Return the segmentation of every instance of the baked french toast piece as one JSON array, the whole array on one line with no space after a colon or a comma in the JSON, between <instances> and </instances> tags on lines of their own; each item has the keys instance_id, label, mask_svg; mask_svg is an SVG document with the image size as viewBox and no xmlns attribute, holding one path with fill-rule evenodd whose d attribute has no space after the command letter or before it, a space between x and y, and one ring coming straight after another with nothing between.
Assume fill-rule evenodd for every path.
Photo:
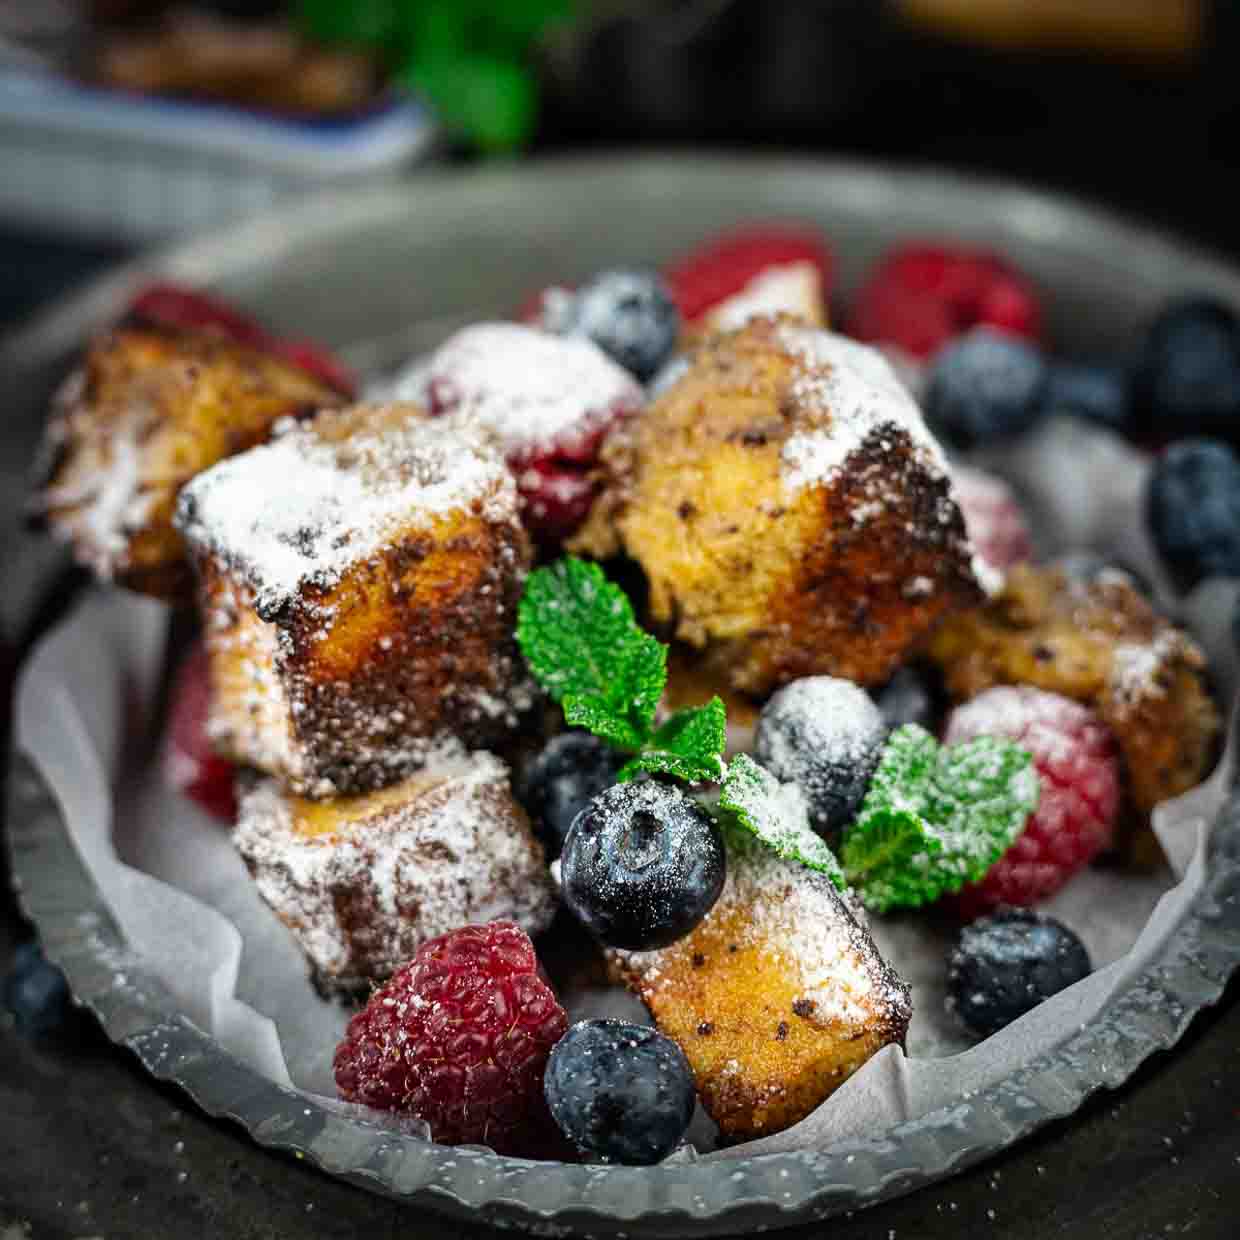
<instances>
[{"instance_id":1,"label":"baked french toast piece","mask_svg":"<svg viewBox=\"0 0 1240 1240\"><path fill-rule=\"evenodd\" d=\"M299 941L321 986L331 990L350 990L385 980L428 940L463 925L510 918L532 935L548 928L557 903L542 851L510 789L507 767L491 754L459 752L388 788L357 796L315 802L284 792L275 780L263 780L243 795L234 840L262 896Z\"/></svg>"},{"instance_id":2,"label":"baked french toast piece","mask_svg":"<svg viewBox=\"0 0 1240 1240\"><path fill-rule=\"evenodd\" d=\"M90 346L81 365L58 391L44 438L40 487L30 501L31 514L45 521L56 536L72 545L77 559L102 578L170 601L192 599L193 579L182 538L172 525L177 492L198 472L268 439L275 422L343 403L340 393L275 357L231 342L212 332L180 332L164 328L129 326L106 332Z\"/></svg>"},{"instance_id":3,"label":"baked french toast piece","mask_svg":"<svg viewBox=\"0 0 1240 1240\"><path fill-rule=\"evenodd\" d=\"M513 478L495 451L447 418L429 420L414 406L360 407L324 415L201 475L183 490L177 516L197 563L212 688L208 733L224 755L274 775L299 795L320 798L381 788L417 770L446 742L484 749L510 735L535 699L513 638L517 607L532 552L520 522Z\"/></svg>"},{"instance_id":4,"label":"baked french toast piece","mask_svg":"<svg viewBox=\"0 0 1240 1240\"><path fill-rule=\"evenodd\" d=\"M870 936L828 877L784 859L759 842L729 832L726 885L713 909L689 935L668 947L648 952L607 951L611 973L642 998L660 1031L677 1042L689 1060L704 1107L729 1141L749 1140L783 1130L806 1117L871 1056L888 1043L903 1043L911 1014L911 990L881 958Z\"/></svg>"},{"instance_id":5,"label":"baked french toast piece","mask_svg":"<svg viewBox=\"0 0 1240 1240\"><path fill-rule=\"evenodd\" d=\"M1114 733L1125 763L1132 806L1144 817L1160 802L1189 790L1205 777L1217 746L1221 720L1205 683L1205 658L1195 643L1156 612L1123 573L1108 573L1089 583L1074 580L1057 570L1023 565L1010 570L1003 591L984 606L950 617L934 635L928 653L941 668L950 695L964 701L997 684L1026 684L1057 693L1091 706Z\"/></svg>"},{"instance_id":6,"label":"baked french toast piece","mask_svg":"<svg viewBox=\"0 0 1240 1240\"><path fill-rule=\"evenodd\" d=\"M686 334L689 343L715 333L740 329L752 318L783 314L795 317L814 327L828 327L828 306L821 273L814 263L807 260L770 266L758 273L739 291L720 302L694 323Z\"/></svg>"},{"instance_id":7,"label":"baked french toast piece","mask_svg":"<svg viewBox=\"0 0 1240 1240\"><path fill-rule=\"evenodd\" d=\"M690 369L642 414L615 430L603 446L604 490L571 546L601 558L621 549L640 564L650 584L650 617L699 651L712 677L738 691L760 696L802 676L827 674L873 685L886 679L943 615L983 598L962 516L952 496L946 463L911 399L878 353L840 337L785 318L758 318L734 334L716 337L695 351Z\"/></svg>"}]
</instances>

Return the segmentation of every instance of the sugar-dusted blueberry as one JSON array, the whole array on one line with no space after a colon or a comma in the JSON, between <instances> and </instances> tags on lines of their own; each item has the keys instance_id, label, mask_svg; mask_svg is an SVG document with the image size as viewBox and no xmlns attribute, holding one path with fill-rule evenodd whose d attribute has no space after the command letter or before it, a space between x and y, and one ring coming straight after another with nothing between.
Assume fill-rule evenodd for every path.
<instances>
[{"instance_id":1,"label":"sugar-dusted blueberry","mask_svg":"<svg viewBox=\"0 0 1240 1240\"><path fill-rule=\"evenodd\" d=\"M754 734L754 756L781 781L798 784L807 799L812 826L832 842L856 814L877 764L889 728L874 701L853 682L824 675L798 679L775 693L762 709Z\"/></svg>"},{"instance_id":2,"label":"sugar-dusted blueberry","mask_svg":"<svg viewBox=\"0 0 1240 1240\"><path fill-rule=\"evenodd\" d=\"M595 1019L573 1024L551 1051L544 1079L544 1091L551 1113L565 1137L585 1154L605 1161L631 1165L652 1165L671 1155L681 1140L693 1115L696 1097L693 1076L685 1055L675 1043L651 1028L616 1020Z\"/></svg>"},{"instance_id":3,"label":"sugar-dusted blueberry","mask_svg":"<svg viewBox=\"0 0 1240 1240\"><path fill-rule=\"evenodd\" d=\"M681 939L706 916L722 892L726 871L724 844L719 826L699 804L677 788L654 780L613 785L590 802L573 824L564 843L561 864L562 897L569 910L606 946L631 950L654 950Z\"/></svg>"},{"instance_id":4,"label":"sugar-dusted blueberry","mask_svg":"<svg viewBox=\"0 0 1240 1240\"><path fill-rule=\"evenodd\" d=\"M680 328L679 315L667 284L657 271L641 269L616 269L599 272L578 290L573 301L568 330L589 338L614 360L643 382L650 380L673 353Z\"/></svg>"},{"instance_id":5,"label":"sugar-dusted blueberry","mask_svg":"<svg viewBox=\"0 0 1240 1240\"><path fill-rule=\"evenodd\" d=\"M939 352L931 367L925 401L926 415L932 426L947 439L963 447L1016 434L1031 426L1042 411L1048 368L1039 350L1002 332L978 327Z\"/></svg>"},{"instance_id":6,"label":"sugar-dusted blueberry","mask_svg":"<svg viewBox=\"0 0 1240 1240\"><path fill-rule=\"evenodd\" d=\"M947 700L941 678L933 667L920 664L909 664L898 669L885 686L875 693L875 702L887 728L892 729L907 724L916 724L932 732L936 732L945 710Z\"/></svg>"},{"instance_id":7,"label":"sugar-dusted blueberry","mask_svg":"<svg viewBox=\"0 0 1240 1240\"><path fill-rule=\"evenodd\" d=\"M1214 439L1187 439L1172 444L1154 465L1146 498L1149 529L1166 568L1182 589L1189 589L1208 576L1240 576L1240 460L1229 445Z\"/></svg>"},{"instance_id":8,"label":"sugar-dusted blueberry","mask_svg":"<svg viewBox=\"0 0 1240 1240\"><path fill-rule=\"evenodd\" d=\"M546 846L549 860L559 856L572 822L593 798L615 783L625 758L607 743L585 731L568 731L553 737L527 767L517 791L519 800L530 815L534 826Z\"/></svg>"},{"instance_id":9,"label":"sugar-dusted blueberry","mask_svg":"<svg viewBox=\"0 0 1240 1240\"><path fill-rule=\"evenodd\" d=\"M1211 296L1193 296L1173 301L1158 314L1149 328L1135 368L1133 388L1134 408L1143 425L1171 435L1198 432L1234 434L1240 414L1240 320L1230 307Z\"/></svg>"},{"instance_id":10,"label":"sugar-dusted blueberry","mask_svg":"<svg viewBox=\"0 0 1240 1240\"><path fill-rule=\"evenodd\" d=\"M965 927L948 960L948 1006L968 1032L984 1038L1016 1020L1045 1000L1088 975L1093 970L1088 953L1078 937L1062 923L1046 915L1024 909L1002 909Z\"/></svg>"},{"instance_id":11,"label":"sugar-dusted blueberry","mask_svg":"<svg viewBox=\"0 0 1240 1240\"><path fill-rule=\"evenodd\" d=\"M1057 361L1050 363L1043 404L1048 413L1072 415L1119 430L1127 426L1129 418L1129 376L1125 367L1109 363Z\"/></svg>"},{"instance_id":12,"label":"sugar-dusted blueberry","mask_svg":"<svg viewBox=\"0 0 1240 1240\"><path fill-rule=\"evenodd\" d=\"M69 990L62 972L46 960L36 942L28 942L17 947L10 970L3 983L3 1004L12 1013L18 1032L28 1036L40 1036L53 1032L63 1024L69 1012Z\"/></svg>"}]
</instances>

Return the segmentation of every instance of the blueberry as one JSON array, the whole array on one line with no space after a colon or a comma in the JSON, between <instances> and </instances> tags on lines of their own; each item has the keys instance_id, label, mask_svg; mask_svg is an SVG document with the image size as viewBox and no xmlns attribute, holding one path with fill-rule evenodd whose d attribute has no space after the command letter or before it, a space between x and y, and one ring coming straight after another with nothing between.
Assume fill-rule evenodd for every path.
<instances>
[{"instance_id":1,"label":"blueberry","mask_svg":"<svg viewBox=\"0 0 1240 1240\"><path fill-rule=\"evenodd\" d=\"M883 715L868 695L853 682L822 675L794 681L773 695L762 709L754 734L754 756L782 781L799 785L808 802L811 825L832 842L852 820L868 788L888 731Z\"/></svg>"},{"instance_id":2,"label":"blueberry","mask_svg":"<svg viewBox=\"0 0 1240 1240\"><path fill-rule=\"evenodd\" d=\"M1129 410L1127 373L1121 366L1095 363L1054 362L1050 364L1042 405L1048 413L1073 415L1119 430L1127 426Z\"/></svg>"},{"instance_id":3,"label":"blueberry","mask_svg":"<svg viewBox=\"0 0 1240 1240\"><path fill-rule=\"evenodd\" d=\"M668 945L686 935L708 914L722 890L726 869L724 845L719 826L700 805L675 787L654 781L616 784L592 800L576 819L564 843L561 865L562 896L568 909L606 946L632 950L650 950Z\"/></svg>"},{"instance_id":4,"label":"blueberry","mask_svg":"<svg viewBox=\"0 0 1240 1240\"><path fill-rule=\"evenodd\" d=\"M1016 434L1031 426L1042 410L1048 369L1038 349L994 330L976 328L940 351L931 365L925 400L926 415L933 426L946 438L963 447L984 441Z\"/></svg>"},{"instance_id":5,"label":"blueberry","mask_svg":"<svg viewBox=\"0 0 1240 1240\"><path fill-rule=\"evenodd\" d=\"M69 1010L69 993L67 984L61 971L46 960L36 944L32 942L20 946L15 953L12 966L3 986L3 1004L13 1014L18 1031L28 1036L38 1036L52 1032L64 1023Z\"/></svg>"},{"instance_id":6,"label":"blueberry","mask_svg":"<svg viewBox=\"0 0 1240 1240\"><path fill-rule=\"evenodd\" d=\"M1092 968L1088 953L1078 937L1059 921L1027 909L1003 909L964 928L948 960L948 1006L966 1029L977 1037L986 1037L1011 1023L1046 999L1090 974Z\"/></svg>"},{"instance_id":7,"label":"blueberry","mask_svg":"<svg viewBox=\"0 0 1240 1240\"><path fill-rule=\"evenodd\" d=\"M643 382L652 378L673 352L680 330L679 316L668 286L656 271L642 269L619 269L600 272L579 289L573 303L572 333L587 336L614 360Z\"/></svg>"},{"instance_id":8,"label":"blueberry","mask_svg":"<svg viewBox=\"0 0 1240 1240\"><path fill-rule=\"evenodd\" d=\"M942 684L932 669L919 665L906 665L898 670L881 690L875 694L875 703L888 730L907 724L916 724L930 731L936 731L945 711L946 699Z\"/></svg>"},{"instance_id":9,"label":"blueberry","mask_svg":"<svg viewBox=\"0 0 1240 1240\"><path fill-rule=\"evenodd\" d=\"M1211 576L1240 576L1240 461L1229 446L1215 439L1186 439L1171 445L1154 466L1146 497L1147 517L1151 533L1166 567L1184 591Z\"/></svg>"},{"instance_id":10,"label":"blueberry","mask_svg":"<svg viewBox=\"0 0 1240 1240\"><path fill-rule=\"evenodd\" d=\"M529 814L552 859L560 855L564 841L575 818L595 796L614 784L625 759L618 751L591 734L583 731L569 731L553 737L528 766L518 789L518 798Z\"/></svg>"},{"instance_id":11,"label":"blueberry","mask_svg":"<svg viewBox=\"0 0 1240 1240\"><path fill-rule=\"evenodd\" d=\"M1135 368L1133 398L1136 411L1144 425L1173 434L1234 432L1240 413L1240 323L1231 308L1207 295L1175 300L1162 310L1150 327Z\"/></svg>"},{"instance_id":12,"label":"blueberry","mask_svg":"<svg viewBox=\"0 0 1240 1240\"><path fill-rule=\"evenodd\" d=\"M685 1055L674 1042L650 1028L616 1020L586 1020L573 1025L551 1050L544 1076L544 1090L549 1109L564 1135L586 1154L611 1162L633 1165L653 1165L674 1152L692 1119L695 1103L694 1079Z\"/></svg>"}]
</instances>

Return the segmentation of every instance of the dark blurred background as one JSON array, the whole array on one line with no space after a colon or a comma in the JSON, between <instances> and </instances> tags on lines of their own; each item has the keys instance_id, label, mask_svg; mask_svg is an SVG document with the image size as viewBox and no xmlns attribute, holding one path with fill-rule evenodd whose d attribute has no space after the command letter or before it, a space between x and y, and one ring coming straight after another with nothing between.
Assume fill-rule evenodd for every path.
<instances>
[{"instance_id":1,"label":"dark blurred background","mask_svg":"<svg viewBox=\"0 0 1240 1240\"><path fill-rule=\"evenodd\" d=\"M1008 176L1090 197L1183 231L1216 248L1240 254L1235 217L1240 150L1240 7L1227 0L469 0L309 0L172 4L149 0L0 0L0 162L11 174L0 188L0 320L12 320L95 269L147 243L215 224L321 182L361 181L452 161L642 146L762 148L941 164ZM230 150L209 138L222 123L230 126Z\"/></svg>"}]
</instances>

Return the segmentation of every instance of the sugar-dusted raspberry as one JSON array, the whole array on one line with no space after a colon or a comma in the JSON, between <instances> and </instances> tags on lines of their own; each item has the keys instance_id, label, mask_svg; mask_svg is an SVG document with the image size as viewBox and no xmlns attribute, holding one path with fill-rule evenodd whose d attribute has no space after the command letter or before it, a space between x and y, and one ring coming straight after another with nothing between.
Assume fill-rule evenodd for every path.
<instances>
[{"instance_id":1,"label":"sugar-dusted raspberry","mask_svg":"<svg viewBox=\"0 0 1240 1240\"><path fill-rule=\"evenodd\" d=\"M967 917L1000 905L1028 906L1048 898L1112 842L1121 796L1121 773L1116 749L1109 731L1091 710L1062 696L1026 686L1000 686L988 690L951 712L943 739L950 745L980 736L1005 736L1030 751L1041 782L1041 800L1022 833L980 882L964 888L958 898L960 912Z\"/></svg>"},{"instance_id":2,"label":"sugar-dusted raspberry","mask_svg":"<svg viewBox=\"0 0 1240 1240\"><path fill-rule=\"evenodd\" d=\"M1032 554L1031 534L1023 513L1012 492L1005 482L993 475L972 467L954 466L952 473L954 494L975 550L988 565L1000 571L1029 559Z\"/></svg>"},{"instance_id":3,"label":"sugar-dusted raspberry","mask_svg":"<svg viewBox=\"0 0 1240 1240\"><path fill-rule=\"evenodd\" d=\"M1035 290L1023 274L1004 259L984 251L947 247L933 243L911 243L891 251L875 268L856 295L849 320L849 332L864 341L895 344L916 358L928 358L946 343L975 326L988 326L1036 342L1041 338L1041 310Z\"/></svg>"},{"instance_id":4,"label":"sugar-dusted raspberry","mask_svg":"<svg viewBox=\"0 0 1240 1240\"><path fill-rule=\"evenodd\" d=\"M459 331L404 380L397 380L397 395L424 403L432 415L455 414L496 437L517 477L528 526L543 542L556 543L569 535L587 516L598 486L591 474L603 439L618 419L637 411L645 397L640 385L588 339L559 336L518 323L481 323Z\"/></svg>"},{"instance_id":5,"label":"sugar-dusted raspberry","mask_svg":"<svg viewBox=\"0 0 1240 1240\"><path fill-rule=\"evenodd\" d=\"M214 752L207 737L207 721L210 699L209 665L205 648L200 643L188 655L178 671L172 688L171 703L164 744L163 761L165 776L168 782L213 815L227 822L236 821L235 766Z\"/></svg>"},{"instance_id":6,"label":"sugar-dusted raspberry","mask_svg":"<svg viewBox=\"0 0 1240 1240\"><path fill-rule=\"evenodd\" d=\"M811 225L773 223L751 225L714 237L664 271L683 322L692 325L721 303L745 289L757 277L774 269L806 263L817 270L824 299L829 298L832 280L833 259L819 232Z\"/></svg>"},{"instance_id":7,"label":"sugar-dusted raspberry","mask_svg":"<svg viewBox=\"0 0 1240 1240\"><path fill-rule=\"evenodd\" d=\"M427 942L354 1016L336 1050L333 1067L338 1093L347 1100L424 1119L437 1142L483 1144L499 1153L532 1156L556 1149L558 1138L542 1090L548 1054L567 1029L566 1015L543 976L530 938L514 922L498 921L464 927Z\"/></svg>"},{"instance_id":8,"label":"sugar-dusted raspberry","mask_svg":"<svg viewBox=\"0 0 1240 1240\"><path fill-rule=\"evenodd\" d=\"M281 340L270 333L255 320L223 301L197 290L170 283L149 284L139 292L129 305L126 316L132 320L182 330L213 332L243 346L278 357L345 395L357 395L357 381L344 365L322 346L306 340Z\"/></svg>"}]
</instances>

